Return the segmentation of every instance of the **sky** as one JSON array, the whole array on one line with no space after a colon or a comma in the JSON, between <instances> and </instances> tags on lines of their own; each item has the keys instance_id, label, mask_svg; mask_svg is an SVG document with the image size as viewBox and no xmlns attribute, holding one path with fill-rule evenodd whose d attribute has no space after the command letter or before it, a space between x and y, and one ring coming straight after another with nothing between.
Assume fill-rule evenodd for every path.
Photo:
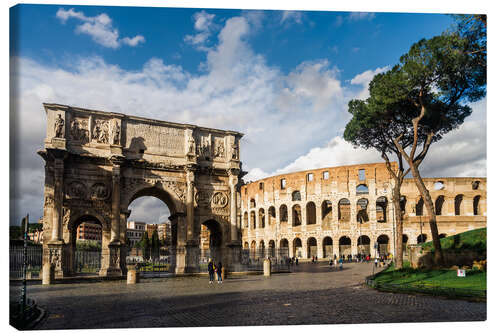
<instances>
[{"instance_id":1,"label":"sky","mask_svg":"<svg viewBox=\"0 0 500 333\"><path fill-rule=\"evenodd\" d=\"M392 68L415 41L440 34L453 24L452 17L442 14L427 14L356 12L266 10L241 10L53 5L19 5L10 9L10 77L11 81L10 134L11 149L10 164L10 224L19 224L21 216L30 213L32 221L42 216L44 173L44 160L35 153L43 147L46 120L42 102L50 102L169 121L238 131L243 133L241 156L246 182L277 174L322 167L383 161L377 152L356 149L342 139L344 127L351 118L347 110L348 100L368 98L368 85L373 76ZM423 177L486 176L486 98L471 105L474 111L463 125L432 146L421 168ZM169 209L157 199L144 198L133 201L131 219L155 223L163 222Z\"/></svg>"}]
</instances>

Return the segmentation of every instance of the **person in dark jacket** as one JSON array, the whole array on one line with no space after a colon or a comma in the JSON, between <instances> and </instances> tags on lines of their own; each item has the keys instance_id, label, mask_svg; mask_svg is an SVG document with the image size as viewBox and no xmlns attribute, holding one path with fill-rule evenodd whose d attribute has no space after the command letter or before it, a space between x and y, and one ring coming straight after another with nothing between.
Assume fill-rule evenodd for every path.
<instances>
[{"instance_id":1,"label":"person in dark jacket","mask_svg":"<svg viewBox=\"0 0 500 333\"><path fill-rule=\"evenodd\" d=\"M222 263L219 261L216 268L217 275L218 281L218 283L222 283Z\"/></svg>"},{"instance_id":2,"label":"person in dark jacket","mask_svg":"<svg viewBox=\"0 0 500 333\"><path fill-rule=\"evenodd\" d=\"M214 264L212 260L213 259L210 259L208 264L209 280L209 284L212 284L214 280L215 265Z\"/></svg>"}]
</instances>

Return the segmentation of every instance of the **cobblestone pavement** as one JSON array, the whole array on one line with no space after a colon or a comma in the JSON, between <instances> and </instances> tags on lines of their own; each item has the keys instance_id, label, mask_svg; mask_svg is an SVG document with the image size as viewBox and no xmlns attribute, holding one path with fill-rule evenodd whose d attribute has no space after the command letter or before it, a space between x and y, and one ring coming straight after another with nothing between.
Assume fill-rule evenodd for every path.
<instances>
[{"instance_id":1,"label":"cobblestone pavement","mask_svg":"<svg viewBox=\"0 0 500 333\"><path fill-rule=\"evenodd\" d=\"M343 271L332 271L325 262L312 264L301 263L291 274L276 274L269 278L259 275L251 275L230 277L221 284L209 285L207 277L195 277L152 279L144 279L137 285L127 285L126 281L74 284L64 284L48 286L34 285L28 287L28 294L49 312L46 317L35 329L118 328L134 327L259 325L410 322L453 321L477 321L486 319L486 304L424 296L384 293L367 288L361 285L367 275L372 273L373 265L364 263L346 264Z\"/></svg>"}]
</instances>

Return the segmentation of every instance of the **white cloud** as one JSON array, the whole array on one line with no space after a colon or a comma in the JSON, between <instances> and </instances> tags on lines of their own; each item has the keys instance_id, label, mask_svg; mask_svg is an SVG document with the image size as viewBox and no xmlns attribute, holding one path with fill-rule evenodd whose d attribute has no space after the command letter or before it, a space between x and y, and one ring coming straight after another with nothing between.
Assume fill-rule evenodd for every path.
<instances>
[{"instance_id":1,"label":"white cloud","mask_svg":"<svg viewBox=\"0 0 500 333\"><path fill-rule=\"evenodd\" d=\"M357 12L353 12L349 14L348 19L348 20L353 21L367 20L371 20L375 17L375 13Z\"/></svg>"},{"instance_id":2,"label":"white cloud","mask_svg":"<svg viewBox=\"0 0 500 333\"><path fill-rule=\"evenodd\" d=\"M145 42L145 38L141 35L138 35L132 38L126 37L119 39L119 29L113 28L111 19L107 14L103 13L93 17L88 17L82 12L77 12L73 9L65 10L61 8L56 12L56 15L64 25L69 18L74 18L83 22L83 23L77 26L75 30L78 33L86 34L92 37L95 42L105 47L116 49L123 44L133 47Z\"/></svg>"},{"instance_id":3,"label":"white cloud","mask_svg":"<svg viewBox=\"0 0 500 333\"><path fill-rule=\"evenodd\" d=\"M282 15L280 20L280 24L283 24L287 22L288 21L292 21L298 24L300 24L302 23L303 13L299 11L288 11L286 10L282 12Z\"/></svg>"},{"instance_id":4,"label":"white cloud","mask_svg":"<svg viewBox=\"0 0 500 333\"><path fill-rule=\"evenodd\" d=\"M383 66L385 67L377 68L374 70L368 70L362 73L356 75L350 82L353 85L360 85L363 87L362 91L358 93L359 94L355 97L358 99L363 99L363 100L369 97L369 85L374 76L380 73L382 73L388 70L390 66Z\"/></svg>"},{"instance_id":5,"label":"white cloud","mask_svg":"<svg viewBox=\"0 0 500 333\"><path fill-rule=\"evenodd\" d=\"M193 17L195 21L194 26L195 30L199 31L199 33L192 35L186 35L184 39L186 42L199 47L203 50L204 45L208 40L211 34L211 32L215 26L213 22L215 15L213 14L209 14L204 11L194 13Z\"/></svg>"}]
</instances>

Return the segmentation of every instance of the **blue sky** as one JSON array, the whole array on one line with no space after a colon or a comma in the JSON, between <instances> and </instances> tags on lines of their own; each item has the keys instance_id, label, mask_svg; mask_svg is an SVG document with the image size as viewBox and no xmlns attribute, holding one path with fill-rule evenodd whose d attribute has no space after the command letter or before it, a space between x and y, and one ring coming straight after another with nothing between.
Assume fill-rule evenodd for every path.
<instances>
[{"instance_id":1,"label":"blue sky","mask_svg":"<svg viewBox=\"0 0 500 333\"><path fill-rule=\"evenodd\" d=\"M45 134L45 118L41 103L51 102L211 127L236 130L245 133L242 144L243 169L249 172L245 180L253 180L275 174L320 167L382 161L375 151L356 150L342 139L343 128L350 119L346 105L351 98L368 98L368 85L373 76L392 67L414 42L439 34L452 26L452 18L442 14L412 14L390 13L239 10L88 6L22 5L11 8L11 69L12 91L11 124L19 153L11 159L11 176L19 181L11 191L11 224L29 209L34 217L41 216L44 177L42 160L35 152L42 147ZM423 176L486 176L486 99L473 104L474 112L461 127L433 146L422 168ZM137 219L160 220L164 214L155 203L147 202L136 206Z\"/></svg>"}]
</instances>

